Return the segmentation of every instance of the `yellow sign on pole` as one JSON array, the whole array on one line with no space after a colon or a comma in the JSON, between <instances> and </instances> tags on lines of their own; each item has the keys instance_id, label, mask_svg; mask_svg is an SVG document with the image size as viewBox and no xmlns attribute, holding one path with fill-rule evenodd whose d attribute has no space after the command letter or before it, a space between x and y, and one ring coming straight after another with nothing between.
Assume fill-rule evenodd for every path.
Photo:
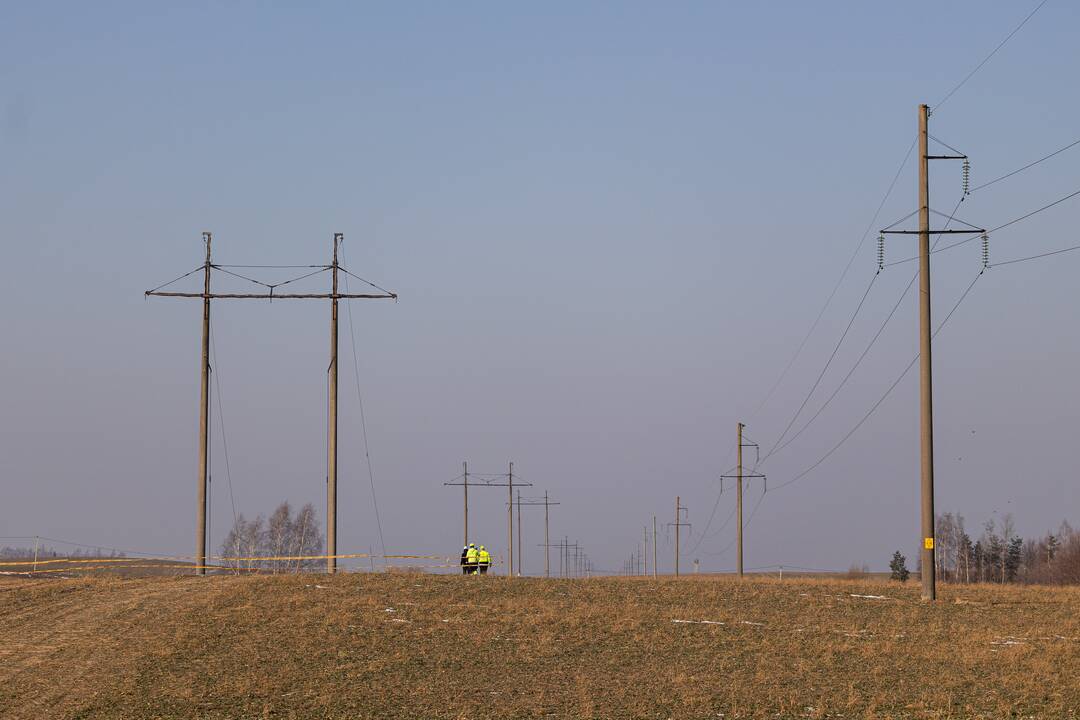
<instances>
[{"instance_id":1,"label":"yellow sign on pole","mask_svg":"<svg viewBox=\"0 0 1080 720\"><path fill-rule=\"evenodd\" d=\"M925 537L924 540L924 548L930 550L934 549L934 537Z\"/></svg>"}]
</instances>

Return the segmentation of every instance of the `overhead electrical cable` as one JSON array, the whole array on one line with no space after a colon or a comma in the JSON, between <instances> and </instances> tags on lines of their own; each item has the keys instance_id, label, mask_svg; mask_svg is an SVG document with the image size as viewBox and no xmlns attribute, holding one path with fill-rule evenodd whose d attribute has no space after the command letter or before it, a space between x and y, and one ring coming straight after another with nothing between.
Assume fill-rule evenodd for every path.
<instances>
[{"instance_id":1,"label":"overhead electrical cable","mask_svg":"<svg viewBox=\"0 0 1080 720\"><path fill-rule=\"evenodd\" d=\"M1003 266L1039 259L1073 251L1080 249L1080 245L1065 248L1029 256L994 263L989 267L996 267Z\"/></svg>"},{"instance_id":2,"label":"overhead electrical cable","mask_svg":"<svg viewBox=\"0 0 1080 720\"><path fill-rule=\"evenodd\" d=\"M219 367L216 355L216 344L213 329L213 323L210 323L210 344L214 370L213 375L216 388L217 406L225 464L227 484L234 523L234 529L238 527L238 517L231 475L231 467L224 420L222 395L220 385Z\"/></svg>"},{"instance_id":3,"label":"overhead electrical cable","mask_svg":"<svg viewBox=\"0 0 1080 720\"><path fill-rule=\"evenodd\" d=\"M376 494L374 474L366 425L366 420L359 376L357 347L354 330L352 307L351 303L346 304L348 316L354 369L354 375L359 405L362 435L367 466L373 507L376 519L384 565L386 564L386 548ZM349 284L348 277L353 274L345 271L345 278L346 294L349 294ZM343 262L345 259L345 250L343 242L341 248ZM378 287L372 283L365 281L374 287ZM379 288L384 292L389 292Z\"/></svg>"},{"instance_id":4,"label":"overhead electrical cable","mask_svg":"<svg viewBox=\"0 0 1080 720\"><path fill-rule=\"evenodd\" d=\"M806 395L803 401L790 420L771 450L764 457L768 457L784 439L806 406L822 380L848 334L864 304L880 272L874 274L864 293L824 366Z\"/></svg>"},{"instance_id":5,"label":"overhead electrical cable","mask_svg":"<svg viewBox=\"0 0 1080 720\"><path fill-rule=\"evenodd\" d=\"M897 378L852 429L847 432L836 444L817 461L785 482L774 486L774 490L787 487L807 475L827 460L834 453L864 424L904 378L918 360L920 354L916 354ZM937 335L953 315L982 275L982 270L961 295L952 308L933 333L932 338Z\"/></svg>"},{"instance_id":6,"label":"overhead electrical cable","mask_svg":"<svg viewBox=\"0 0 1080 720\"><path fill-rule=\"evenodd\" d=\"M789 372L816 329L847 275L864 242L894 189L917 143L917 135L912 141L907 150L903 159L871 219L855 246L841 274L818 314L779 377L758 406L751 415L752 419L757 416L765 405L774 394Z\"/></svg>"},{"instance_id":7,"label":"overhead electrical cable","mask_svg":"<svg viewBox=\"0 0 1080 720\"><path fill-rule=\"evenodd\" d=\"M1080 190L1077 190L1048 204L986 231L987 236L1000 230L1018 223L1068 200L1080 195ZM965 245L978 238L978 234L966 238L933 250L934 254L939 253ZM917 260L919 256L913 256L904 259L887 263L886 267L907 263Z\"/></svg>"},{"instance_id":8,"label":"overhead electrical cable","mask_svg":"<svg viewBox=\"0 0 1080 720\"><path fill-rule=\"evenodd\" d=\"M936 111L942 106L965 84L984 66L988 63L991 58L1007 44L1010 39L1025 26L1030 19L1046 4L1047 0L1042 0L992 51L936 104L932 109Z\"/></svg>"},{"instance_id":9,"label":"overhead electrical cable","mask_svg":"<svg viewBox=\"0 0 1080 720\"><path fill-rule=\"evenodd\" d=\"M782 450L789 445L806 430L829 405L852 376L863 360L875 344L889 322L895 314L918 277L918 271L916 271L887 316L864 350L833 392L806 423L792 436L782 443L777 445L761 459L760 463L764 463L769 457ZM942 230L948 229L951 220L965 198L961 195L949 218ZM939 243L944 236L942 233L938 233L934 247Z\"/></svg>"},{"instance_id":10,"label":"overhead electrical cable","mask_svg":"<svg viewBox=\"0 0 1080 720\"><path fill-rule=\"evenodd\" d=\"M1061 148L1026 165L973 188L968 193L973 193L1020 173L1045 161L1077 145L1080 145L1080 140L1077 140Z\"/></svg>"}]
</instances>

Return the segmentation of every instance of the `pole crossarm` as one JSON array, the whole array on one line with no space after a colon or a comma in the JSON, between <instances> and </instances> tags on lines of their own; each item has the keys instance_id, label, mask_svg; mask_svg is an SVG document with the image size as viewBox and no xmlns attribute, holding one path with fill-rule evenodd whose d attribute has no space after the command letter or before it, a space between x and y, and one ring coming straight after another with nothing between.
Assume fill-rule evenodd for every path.
<instances>
[{"instance_id":1,"label":"pole crossarm","mask_svg":"<svg viewBox=\"0 0 1080 720\"><path fill-rule=\"evenodd\" d=\"M476 487L510 487L511 483L507 482L489 481L481 481L471 482L471 481L466 484L471 488ZM444 486L462 486L466 485L465 481L458 482L452 481L443 483ZM532 483L517 482L513 482L512 487L531 487Z\"/></svg>"},{"instance_id":2,"label":"pole crossarm","mask_svg":"<svg viewBox=\"0 0 1080 720\"><path fill-rule=\"evenodd\" d=\"M882 234L915 235L920 235L927 233L935 235L942 234L980 234L986 232L986 229L948 229L921 231L922 230L883 230L879 232Z\"/></svg>"},{"instance_id":3,"label":"pole crossarm","mask_svg":"<svg viewBox=\"0 0 1080 720\"><path fill-rule=\"evenodd\" d=\"M269 300L286 299L328 299L332 300L345 299L398 299L397 294L320 294L298 293L276 294L269 293L263 294L233 293L213 293L209 294L201 293L146 291L145 296L214 299L265 299Z\"/></svg>"}]
</instances>

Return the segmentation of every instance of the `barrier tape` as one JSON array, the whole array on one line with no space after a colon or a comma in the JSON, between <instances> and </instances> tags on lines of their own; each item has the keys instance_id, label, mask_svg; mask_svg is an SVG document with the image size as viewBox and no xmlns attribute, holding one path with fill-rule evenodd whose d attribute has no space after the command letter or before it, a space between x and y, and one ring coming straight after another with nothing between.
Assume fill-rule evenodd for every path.
<instances>
[{"instance_id":1,"label":"barrier tape","mask_svg":"<svg viewBox=\"0 0 1080 720\"><path fill-rule=\"evenodd\" d=\"M100 570L138 569L166 569L187 571L199 569L222 571L229 574L239 571L257 574L266 570L264 568L244 567L232 567L217 565L155 564L143 564L141 565L126 565L122 566L108 565L89 566L68 568L57 568L41 570L9 571L0 571L0 575L29 577L46 574L85 572ZM422 565L418 567L434 569L447 568L460 568L458 564L439 564L437 565Z\"/></svg>"},{"instance_id":2,"label":"barrier tape","mask_svg":"<svg viewBox=\"0 0 1080 720\"><path fill-rule=\"evenodd\" d=\"M367 553L355 553L351 554L323 555L227 557L223 556L210 556L209 559L221 562L239 562L292 561L336 559L365 559L369 558L398 559L422 559L443 560L447 559L447 555L414 555L406 554L384 555L374 555ZM35 565L45 565L62 563L73 564L131 563L152 560L165 560L188 561L196 560L194 556L164 556L160 557L128 558L56 558L44 560L18 560L6 561L0 558L0 567Z\"/></svg>"}]
</instances>

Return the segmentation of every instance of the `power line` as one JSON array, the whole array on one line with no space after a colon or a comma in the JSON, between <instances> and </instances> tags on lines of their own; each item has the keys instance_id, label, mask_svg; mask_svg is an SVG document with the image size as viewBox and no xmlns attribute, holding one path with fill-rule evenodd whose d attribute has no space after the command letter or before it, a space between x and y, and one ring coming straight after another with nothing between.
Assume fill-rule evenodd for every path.
<instances>
[{"instance_id":1,"label":"power line","mask_svg":"<svg viewBox=\"0 0 1080 720\"><path fill-rule=\"evenodd\" d=\"M916 354L902 372L879 399L847 434L823 456L810 466L789 480L774 487L774 489L780 489L792 484L811 472L823 463L845 443L869 418L899 384L918 360L920 355ZM933 338L938 334L968 295L975 284L984 271L980 272L962 294L944 319L933 333Z\"/></svg>"},{"instance_id":2,"label":"power line","mask_svg":"<svg viewBox=\"0 0 1080 720\"><path fill-rule=\"evenodd\" d=\"M897 182L905 167L917 142L917 135L910 145L888 188L866 228L860 237L837 282L830 293L821 309L778 379L768 392L763 400L751 415L751 420L757 416L787 375L820 322L843 282L866 238L895 187Z\"/></svg>"},{"instance_id":3,"label":"power line","mask_svg":"<svg viewBox=\"0 0 1080 720\"><path fill-rule=\"evenodd\" d=\"M1031 260L1039 259L1064 253L1080 249L1080 245L1073 246L1030 256L1009 260L992 264L991 267L995 267L1024 262Z\"/></svg>"},{"instance_id":4,"label":"power line","mask_svg":"<svg viewBox=\"0 0 1080 720\"><path fill-rule=\"evenodd\" d=\"M1080 195L1080 190L1077 190L1048 204L1027 213L986 231L986 234L990 234L1020 222L1055 206L1070 199ZM977 238L978 234L955 242L931 251L935 254L959 247L968 243ZM907 263L918 259L916 255L905 259L891 262L886 264L886 267Z\"/></svg>"},{"instance_id":5,"label":"power line","mask_svg":"<svg viewBox=\"0 0 1080 720\"><path fill-rule=\"evenodd\" d=\"M848 323L832 351L824 366L803 401L774 445L773 450L786 436L818 387L848 334L864 304L880 272L874 274ZM766 453L766 458L773 453L771 452Z\"/></svg>"},{"instance_id":6,"label":"power line","mask_svg":"<svg viewBox=\"0 0 1080 720\"><path fill-rule=\"evenodd\" d=\"M973 188L968 192L973 193L1022 172L1043 162L1079 144L1080 140L1077 140L1041 158L1008 173Z\"/></svg>"},{"instance_id":7,"label":"power line","mask_svg":"<svg viewBox=\"0 0 1080 720\"><path fill-rule=\"evenodd\" d=\"M916 271L893 307L867 346L834 391L807 422L791 437L784 444L779 444L763 458L762 462L789 445L807 429L828 406L852 376L863 360L878 340L885 328L900 306L918 277L918 272ZM965 197L961 196L949 217L943 229L947 229ZM945 235L938 233L935 243L935 247Z\"/></svg>"},{"instance_id":8,"label":"power line","mask_svg":"<svg viewBox=\"0 0 1080 720\"><path fill-rule=\"evenodd\" d=\"M992 58L1042 7L1046 4L1047 0L1042 0L994 49L972 70L936 104L933 108L935 112L942 106Z\"/></svg>"},{"instance_id":9,"label":"power line","mask_svg":"<svg viewBox=\"0 0 1080 720\"><path fill-rule=\"evenodd\" d=\"M216 357L216 344L213 331L213 323L210 324L210 341L213 360L213 373L218 401L217 405L226 470L227 483L234 522L234 528L237 527L238 514L237 512L231 476L231 469L222 405L222 395L220 387L219 366Z\"/></svg>"},{"instance_id":10,"label":"power line","mask_svg":"<svg viewBox=\"0 0 1080 720\"><path fill-rule=\"evenodd\" d=\"M361 422L362 435L371 491L373 507L376 518L381 548L382 548L384 567L386 563L386 549L380 515L376 496L374 475L366 426L366 421L359 377L358 362L354 329L352 307L351 303L346 303L347 308L354 369L354 375L357 391ZM350 292L348 276L352 274L344 270L346 294ZM342 260L345 261L345 248L343 242L341 248Z\"/></svg>"}]
</instances>

